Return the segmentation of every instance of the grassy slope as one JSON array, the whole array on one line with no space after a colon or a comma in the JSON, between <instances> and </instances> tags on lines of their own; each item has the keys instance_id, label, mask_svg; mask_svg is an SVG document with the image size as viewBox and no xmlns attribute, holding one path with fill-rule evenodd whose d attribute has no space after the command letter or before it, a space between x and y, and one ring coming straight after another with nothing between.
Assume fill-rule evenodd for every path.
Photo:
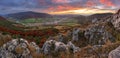
<instances>
[{"instance_id":1,"label":"grassy slope","mask_svg":"<svg viewBox=\"0 0 120 58\"><path fill-rule=\"evenodd\" d=\"M47 22L51 22L55 20L55 18L36 18L38 19L33 18L29 18L29 19L22 20L19 22L27 24L28 23L37 23L35 22L40 23Z\"/></svg>"},{"instance_id":2,"label":"grassy slope","mask_svg":"<svg viewBox=\"0 0 120 58\"><path fill-rule=\"evenodd\" d=\"M4 20L0 21L0 26L14 30L23 30L23 29L15 26L12 24L16 24L17 23L6 21L8 20Z\"/></svg>"},{"instance_id":3,"label":"grassy slope","mask_svg":"<svg viewBox=\"0 0 120 58\"><path fill-rule=\"evenodd\" d=\"M0 26L3 27L14 30L23 30L23 28L19 28L19 27L13 25L13 24L17 24L17 23L9 21L2 17L0 17Z\"/></svg>"}]
</instances>

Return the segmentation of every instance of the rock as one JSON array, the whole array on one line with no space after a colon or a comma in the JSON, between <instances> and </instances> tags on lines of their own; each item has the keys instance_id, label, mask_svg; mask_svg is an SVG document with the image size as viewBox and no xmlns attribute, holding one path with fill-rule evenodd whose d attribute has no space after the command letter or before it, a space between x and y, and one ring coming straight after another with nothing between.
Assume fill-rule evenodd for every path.
<instances>
[{"instance_id":1,"label":"rock","mask_svg":"<svg viewBox=\"0 0 120 58\"><path fill-rule=\"evenodd\" d=\"M65 43L59 42L55 42L55 52L67 52L68 50L68 49L67 45L63 44Z\"/></svg>"},{"instance_id":2,"label":"rock","mask_svg":"<svg viewBox=\"0 0 120 58\"><path fill-rule=\"evenodd\" d=\"M65 36L61 34L59 34L58 37L58 42L63 42L64 44L68 44L67 43L69 39Z\"/></svg>"},{"instance_id":3,"label":"rock","mask_svg":"<svg viewBox=\"0 0 120 58\"><path fill-rule=\"evenodd\" d=\"M116 29L116 30L120 30L120 10L118 10L118 12L112 16L111 22Z\"/></svg>"},{"instance_id":4,"label":"rock","mask_svg":"<svg viewBox=\"0 0 120 58\"><path fill-rule=\"evenodd\" d=\"M100 26L98 23L97 25L95 25L87 29L84 34L87 39L89 40L89 44L94 45L98 45L102 44L102 45L106 43L108 41L106 40L110 40L112 41L110 42L114 42L111 40L115 40L114 39L114 38L110 33L105 30L105 26L104 25Z\"/></svg>"},{"instance_id":5,"label":"rock","mask_svg":"<svg viewBox=\"0 0 120 58\"><path fill-rule=\"evenodd\" d=\"M44 54L49 54L49 55L55 52L57 53L58 52L63 52L67 51L68 48L67 47L64 43L53 40L48 40L50 41L46 41L43 46L42 49Z\"/></svg>"},{"instance_id":6,"label":"rock","mask_svg":"<svg viewBox=\"0 0 120 58\"><path fill-rule=\"evenodd\" d=\"M113 50L109 53L108 58L120 58L120 45L119 47L114 50Z\"/></svg>"},{"instance_id":7,"label":"rock","mask_svg":"<svg viewBox=\"0 0 120 58\"><path fill-rule=\"evenodd\" d=\"M67 47L68 45L69 49L73 51L73 53L79 52L80 50L80 48L75 46L71 41L69 43L68 41Z\"/></svg>"},{"instance_id":8,"label":"rock","mask_svg":"<svg viewBox=\"0 0 120 58\"><path fill-rule=\"evenodd\" d=\"M75 45L70 42L69 41L67 45L62 42L60 42L53 40L48 40L50 41L46 41L43 46L42 49L42 50L44 54L48 54L49 55L54 53L65 52L65 53L69 52L69 49L72 49L72 52L75 53L80 51L80 48L75 46Z\"/></svg>"},{"instance_id":9,"label":"rock","mask_svg":"<svg viewBox=\"0 0 120 58\"><path fill-rule=\"evenodd\" d=\"M30 45L30 46L35 47L36 54L37 53L41 53L41 49L39 47L35 42L31 42Z\"/></svg>"},{"instance_id":10,"label":"rock","mask_svg":"<svg viewBox=\"0 0 120 58\"><path fill-rule=\"evenodd\" d=\"M59 42L63 42L64 40L64 36L61 34L58 35L58 40Z\"/></svg>"},{"instance_id":11,"label":"rock","mask_svg":"<svg viewBox=\"0 0 120 58\"><path fill-rule=\"evenodd\" d=\"M28 47L28 45L29 45L35 48L37 53L40 53L39 50L40 52L40 48L33 42L30 43L30 44L25 40L21 38L22 39L14 39L8 42L2 46L0 48L0 58L33 58L31 54L30 55L31 52Z\"/></svg>"},{"instance_id":12,"label":"rock","mask_svg":"<svg viewBox=\"0 0 120 58\"><path fill-rule=\"evenodd\" d=\"M72 33L73 37L72 35L72 41L78 41L79 39L79 32L80 30L76 28L73 29L73 35Z\"/></svg>"},{"instance_id":13,"label":"rock","mask_svg":"<svg viewBox=\"0 0 120 58\"><path fill-rule=\"evenodd\" d=\"M51 54L52 52L53 51L54 51L55 46L54 48L55 40L50 40L48 41L47 41L43 44L42 51L44 54Z\"/></svg>"},{"instance_id":14,"label":"rock","mask_svg":"<svg viewBox=\"0 0 120 58\"><path fill-rule=\"evenodd\" d=\"M92 21L93 24L98 23L100 21L96 18L95 17Z\"/></svg>"}]
</instances>

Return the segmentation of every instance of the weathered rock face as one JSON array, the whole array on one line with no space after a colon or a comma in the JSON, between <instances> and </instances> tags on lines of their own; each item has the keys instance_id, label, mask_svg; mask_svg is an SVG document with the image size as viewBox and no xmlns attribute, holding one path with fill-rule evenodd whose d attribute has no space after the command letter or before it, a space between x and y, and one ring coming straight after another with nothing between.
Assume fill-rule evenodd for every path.
<instances>
[{"instance_id":1,"label":"weathered rock face","mask_svg":"<svg viewBox=\"0 0 120 58\"><path fill-rule=\"evenodd\" d=\"M36 53L40 53L40 48L33 42L29 44L26 40L22 39L13 39L13 40L8 42L1 47L0 48L0 58L32 58L31 52L30 51L28 47L28 45L33 46L31 47L35 48Z\"/></svg>"},{"instance_id":2,"label":"weathered rock face","mask_svg":"<svg viewBox=\"0 0 120 58\"><path fill-rule=\"evenodd\" d=\"M79 39L79 34L77 34L81 31L79 29L75 28L74 27L73 32L72 36L73 34L72 39L74 41L78 41Z\"/></svg>"},{"instance_id":3,"label":"weathered rock face","mask_svg":"<svg viewBox=\"0 0 120 58\"><path fill-rule=\"evenodd\" d=\"M69 49L72 49L72 52L75 53L80 51L80 48L75 46L75 45L71 43L73 42L68 42L68 44L67 45L61 42L60 42L53 40L48 40L50 41L46 41L43 46L42 49L43 53L46 54L51 54L55 52L55 53L64 52L66 53L69 52Z\"/></svg>"},{"instance_id":4,"label":"weathered rock face","mask_svg":"<svg viewBox=\"0 0 120 58\"><path fill-rule=\"evenodd\" d=\"M120 30L120 10L118 10L118 12L114 15L113 16L112 20L111 21L114 26L117 30Z\"/></svg>"},{"instance_id":5,"label":"weathered rock face","mask_svg":"<svg viewBox=\"0 0 120 58\"><path fill-rule=\"evenodd\" d=\"M103 26L105 25L101 26L98 24L95 25L86 30L84 34L87 39L89 40L89 44L94 45L101 44L105 44L109 38L111 41L114 41L114 37L108 32L105 30L105 26Z\"/></svg>"},{"instance_id":6,"label":"weathered rock face","mask_svg":"<svg viewBox=\"0 0 120 58\"><path fill-rule=\"evenodd\" d=\"M67 45L70 50L72 50L73 53L79 52L80 50L80 48L75 46L70 40L70 43L69 41Z\"/></svg>"},{"instance_id":7,"label":"weathered rock face","mask_svg":"<svg viewBox=\"0 0 120 58\"><path fill-rule=\"evenodd\" d=\"M95 24L99 23L99 20L96 18L95 17L92 21L93 24Z\"/></svg>"},{"instance_id":8,"label":"weathered rock face","mask_svg":"<svg viewBox=\"0 0 120 58\"><path fill-rule=\"evenodd\" d=\"M114 50L112 50L109 54L108 58L120 58L120 46Z\"/></svg>"},{"instance_id":9,"label":"weathered rock face","mask_svg":"<svg viewBox=\"0 0 120 58\"><path fill-rule=\"evenodd\" d=\"M64 36L61 34L59 34L58 37L58 41L61 42L66 43L65 40Z\"/></svg>"}]
</instances>

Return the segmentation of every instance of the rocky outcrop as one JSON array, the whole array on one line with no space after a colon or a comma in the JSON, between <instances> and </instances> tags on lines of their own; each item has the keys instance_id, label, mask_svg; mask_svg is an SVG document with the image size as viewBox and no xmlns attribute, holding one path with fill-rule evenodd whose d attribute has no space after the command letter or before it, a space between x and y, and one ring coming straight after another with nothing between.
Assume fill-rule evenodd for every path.
<instances>
[{"instance_id":1,"label":"rocky outcrop","mask_svg":"<svg viewBox=\"0 0 120 58\"><path fill-rule=\"evenodd\" d=\"M109 54L108 58L120 58L120 46L114 50L112 50Z\"/></svg>"},{"instance_id":2,"label":"rocky outcrop","mask_svg":"<svg viewBox=\"0 0 120 58\"><path fill-rule=\"evenodd\" d=\"M35 53L39 55L42 53L43 54L47 55L51 55L55 53L66 52L64 53L69 53L70 51L71 49L73 53L79 52L80 50L80 48L75 46L72 42L67 42L69 43L65 44L62 42L61 42L54 40L48 40L44 43L42 48L38 48L40 47L35 44L37 43L31 42L29 43L25 40L21 38L22 39L14 39L6 43L2 46L0 48L0 58L34 58L34 54L32 53Z\"/></svg>"},{"instance_id":3,"label":"rocky outcrop","mask_svg":"<svg viewBox=\"0 0 120 58\"><path fill-rule=\"evenodd\" d=\"M103 19L99 20L98 19L93 19L93 25L91 27L86 30L85 30L85 34L84 34L85 36L89 41L90 44L95 45L95 44L105 44L107 40L110 40L111 42L114 42L115 41L115 39L113 36L110 32L113 32L113 31L115 32L116 30L120 30L120 10L118 10L118 12L115 14L108 17L104 18ZM109 26L109 28L114 29L111 31L106 30L108 26ZM111 26L108 25L111 24ZM111 27L112 26L112 28ZM110 29L109 30L110 30Z\"/></svg>"},{"instance_id":4,"label":"rocky outcrop","mask_svg":"<svg viewBox=\"0 0 120 58\"><path fill-rule=\"evenodd\" d=\"M111 40L112 43L115 39L110 33L105 30L105 27L106 26L97 24L87 29L84 34L87 39L88 39L89 43L89 44L94 45L101 44L99 45L104 44L108 41L106 40Z\"/></svg>"},{"instance_id":5,"label":"rocky outcrop","mask_svg":"<svg viewBox=\"0 0 120 58\"><path fill-rule=\"evenodd\" d=\"M33 58L31 54L31 52L28 47L28 45L34 48L36 50L33 52L40 53L40 49L36 44L32 42L29 44L26 40L22 39L13 39L13 40L8 42L1 47L0 48L0 58Z\"/></svg>"},{"instance_id":6,"label":"rocky outcrop","mask_svg":"<svg viewBox=\"0 0 120 58\"><path fill-rule=\"evenodd\" d=\"M70 50L72 50L73 53L76 53L80 51L80 48L76 46L70 41L69 41L67 45Z\"/></svg>"},{"instance_id":7,"label":"rocky outcrop","mask_svg":"<svg viewBox=\"0 0 120 58\"><path fill-rule=\"evenodd\" d=\"M78 28L74 28L73 31L72 36L73 34L72 39L72 41L78 41L79 39L79 34L80 30Z\"/></svg>"},{"instance_id":8,"label":"rocky outcrop","mask_svg":"<svg viewBox=\"0 0 120 58\"><path fill-rule=\"evenodd\" d=\"M73 53L79 52L80 50L80 48L75 46L71 41L66 44L65 44L61 42L59 42L55 40L48 40L50 41L46 41L43 46L42 49L43 53L46 54L50 54L48 55L55 53L64 52L65 53L69 53L69 50L72 50Z\"/></svg>"},{"instance_id":9,"label":"rocky outcrop","mask_svg":"<svg viewBox=\"0 0 120 58\"><path fill-rule=\"evenodd\" d=\"M112 16L112 18L111 22L114 26L116 29L116 30L120 30L120 10L118 10L118 12Z\"/></svg>"}]
</instances>

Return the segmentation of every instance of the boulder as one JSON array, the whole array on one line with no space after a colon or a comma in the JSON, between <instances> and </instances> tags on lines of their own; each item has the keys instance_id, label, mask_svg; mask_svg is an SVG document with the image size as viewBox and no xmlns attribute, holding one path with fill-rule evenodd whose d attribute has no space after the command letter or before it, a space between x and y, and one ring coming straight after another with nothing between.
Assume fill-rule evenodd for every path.
<instances>
[{"instance_id":1,"label":"boulder","mask_svg":"<svg viewBox=\"0 0 120 58\"><path fill-rule=\"evenodd\" d=\"M75 46L71 41L66 44L65 44L62 42L57 41L53 40L48 40L50 41L46 41L43 46L42 49L43 53L47 55L48 54L49 55L55 53L63 52L66 53L70 52L69 49L72 49L72 52L75 53L80 51L80 48Z\"/></svg>"},{"instance_id":2,"label":"boulder","mask_svg":"<svg viewBox=\"0 0 120 58\"><path fill-rule=\"evenodd\" d=\"M108 58L120 58L120 46L118 47L114 50L113 50L109 53Z\"/></svg>"},{"instance_id":3,"label":"boulder","mask_svg":"<svg viewBox=\"0 0 120 58\"><path fill-rule=\"evenodd\" d=\"M31 46L37 50L34 52L40 53L39 50L40 52L40 48L33 42L30 43L30 44L25 40L21 38L22 39L14 39L8 42L2 46L0 48L0 58L33 58L31 54L31 52L28 47L28 45Z\"/></svg>"},{"instance_id":4,"label":"boulder","mask_svg":"<svg viewBox=\"0 0 120 58\"><path fill-rule=\"evenodd\" d=\"M68 46L70 50L72 50L73 53L76 53L80 51L80 48L75 46L70 40L67 45Z\"/></svg>"}]
</instances>

